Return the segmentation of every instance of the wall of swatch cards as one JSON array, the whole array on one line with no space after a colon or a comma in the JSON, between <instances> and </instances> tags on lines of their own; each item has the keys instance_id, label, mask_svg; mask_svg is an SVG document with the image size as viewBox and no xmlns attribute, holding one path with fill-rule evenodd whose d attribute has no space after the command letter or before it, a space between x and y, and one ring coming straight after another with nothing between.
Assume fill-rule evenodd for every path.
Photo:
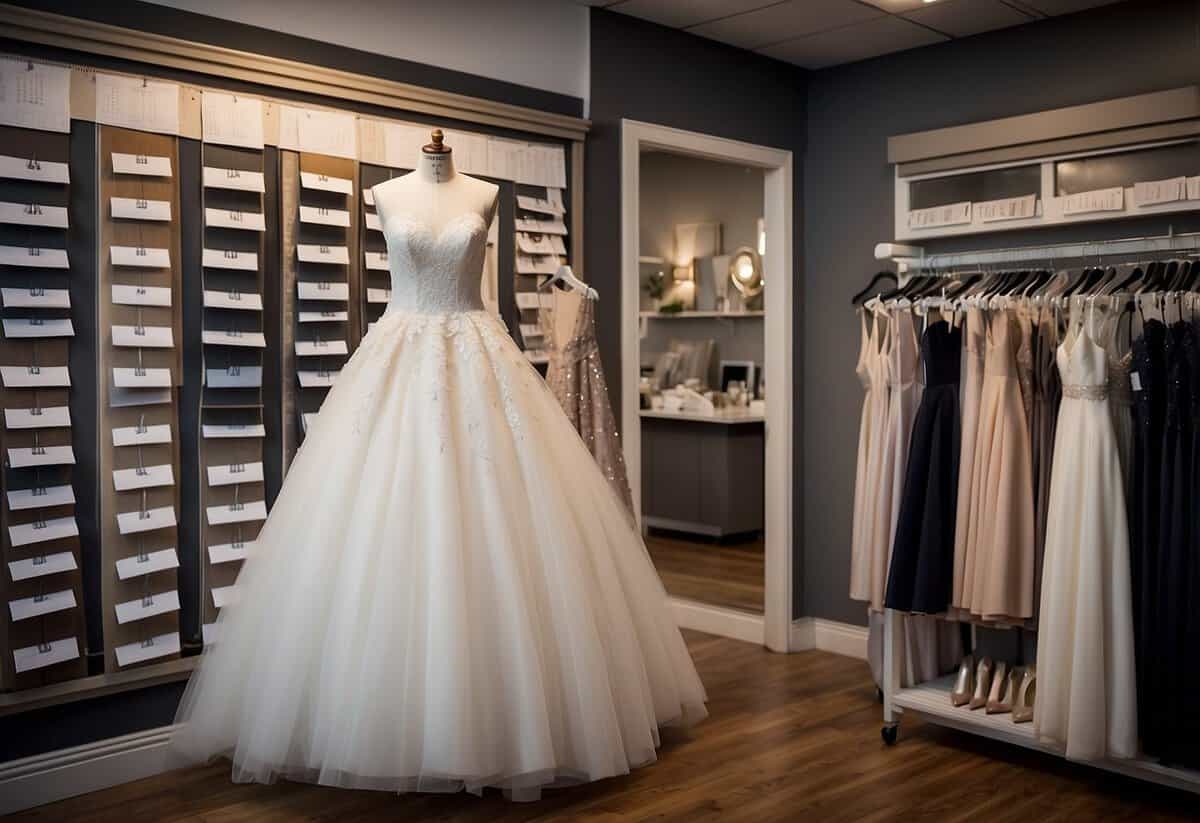
<instances>
[{"instance_id":1,"label":"wall of swatch cards","mask_svg":"<svg viewBox=\"0 0 1200 823\"><path fill-rule=\"evenodd\" d=\"M362 159L336 140L304 140L305 111L200 89L94 74L96 116L80 116L73 90L71 118L40 118L41 96L14 119L0 106L0 376L4 571L0 576L0 691L21 690L77 678L153 666L220 642L218 615L237 600L236 576L248 557L292 458L344 365L391 300L386 244L370 191L379 181L410 172L408 158L430 127L407 126L403 151ZM485 136L446 132L460 169L501 184L501 205L489 237L484 296L535 363L542 357L538 283L566 259L565 167L543 185L510 179L525 174L496 164ZM204 133L186 136L156 118L173 95L182 106L203 96ZM263 141L267 106L300 131L279 147ZM23 94L37 84L13 85L12 61L0 57L0 91ZM313 121L347 123L356 129L354 115L311 110ZM519 157L514 140L498 140L501 159ZM121 95L139 97L137 106L122 108Z\"/></svg>"}]
</instances>

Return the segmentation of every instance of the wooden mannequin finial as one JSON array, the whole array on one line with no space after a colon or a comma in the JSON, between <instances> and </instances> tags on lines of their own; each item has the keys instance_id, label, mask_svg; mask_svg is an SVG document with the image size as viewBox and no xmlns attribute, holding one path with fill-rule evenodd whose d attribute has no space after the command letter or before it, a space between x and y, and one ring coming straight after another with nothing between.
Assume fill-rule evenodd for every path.
<instances>
[{"instance_id":1,"label":"wooden mannequin finial","mask_svg":"<svg viewBox=\"0 0 1200 823\"><path fill-rule=\"evenodd\" d=\"M431 154L440 154L449 153L450 149L444 145L444 135L441 129L434 129L431 134L431 142L422 147L423 152Z\"/></svg>"}]
</instances>

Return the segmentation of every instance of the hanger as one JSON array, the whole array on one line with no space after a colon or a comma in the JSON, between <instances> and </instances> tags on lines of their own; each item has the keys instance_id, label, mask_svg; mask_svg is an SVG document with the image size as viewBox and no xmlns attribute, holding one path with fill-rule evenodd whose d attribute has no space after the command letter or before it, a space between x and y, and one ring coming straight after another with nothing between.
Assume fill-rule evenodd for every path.
<instances>
[{"instance_id":1,"label":"hanger","mask_svg":"<svg viewBox=\"0 0 1200 823\"><path fill-rule=\"evenodd\" d=\"M577 278L569 265L561 265L555 274L539 285L539 290L552 285L557 285L564 289L578 293L591 300L598 300L599 296L597 291Z\"/></svg>"},{"instance_id":2,"label":"hanger","mask_svg":"<svg viewBox=\"0 0 1200 823\"><path fill-rule=\"evenodd\" d=\"M883 270L876 273L871 279L867 286L860 291L851 298L852 305L857 305L865 298L878 293L876 287L882 280L891 280L893 284L898 283L897 275L889 270Z\"/></svg>"}]
</instances>

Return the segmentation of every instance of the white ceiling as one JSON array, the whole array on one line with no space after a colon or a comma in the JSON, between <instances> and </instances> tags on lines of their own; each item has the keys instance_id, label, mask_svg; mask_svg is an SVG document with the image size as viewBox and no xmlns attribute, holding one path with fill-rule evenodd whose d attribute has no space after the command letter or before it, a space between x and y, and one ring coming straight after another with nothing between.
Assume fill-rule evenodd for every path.
<instances>
[{"instance_id":1,"label":"white ceiling","mask_svg":"<svg viewBox=\"0 0 1200 823\"><path fill-rule=\"evenodd\" d=\"M576 0L583 3L640 18L747 49L806 68L815 69L850 62L1113 3L1119 0L892 0Z\"/></svg>"}]
</instances>

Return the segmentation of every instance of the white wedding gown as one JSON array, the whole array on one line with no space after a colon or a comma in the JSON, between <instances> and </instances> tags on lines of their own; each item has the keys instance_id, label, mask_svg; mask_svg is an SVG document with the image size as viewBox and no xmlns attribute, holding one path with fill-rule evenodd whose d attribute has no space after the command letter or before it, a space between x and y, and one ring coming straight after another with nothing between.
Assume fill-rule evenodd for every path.
<instances>
[{"instance_id":1,"label":"white wedding gown","mask_svg":"<svg viewBox=\"0 0 1200 823\"><path fill-rule=\"evenodd\" d=\"M439 233L409 218L393 216L384 223L393 282L392 304L343 369L293 462L277 501L237 580L237 601L220 612L215 646L207 648L182 700L171 745L179 763L229 756L236 781L269 782L277 777L346 787L401 791L474 791L490 786L524 791L618 775L655 760L659 726L702 720L706 697L641 537L547 386L480 300L487 228L479 214L456 217Z\"/></svg>"}]
</instances>

